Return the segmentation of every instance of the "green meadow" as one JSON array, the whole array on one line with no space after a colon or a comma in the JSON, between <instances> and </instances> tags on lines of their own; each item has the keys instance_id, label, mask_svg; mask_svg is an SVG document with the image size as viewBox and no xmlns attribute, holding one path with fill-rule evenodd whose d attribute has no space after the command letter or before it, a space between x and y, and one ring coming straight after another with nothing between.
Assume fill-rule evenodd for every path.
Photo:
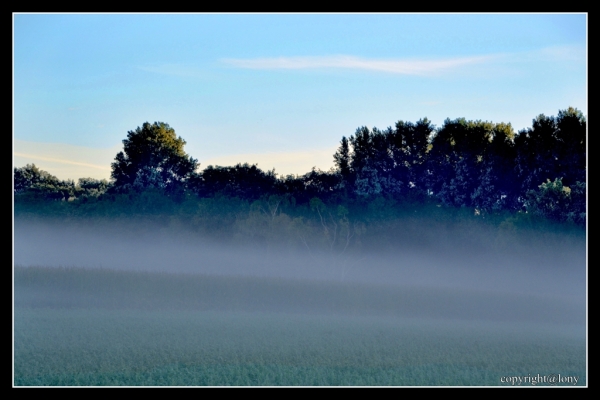
<instances>
[{"instance_id":1,"label":"green meadow","mask_svg":"<svg viewBox=\"0 0 600 400\"><path fill-rule=\"evenodd\" d=\"M538 296L512 296L474 291L457 293L450 290L248 277L232 277L117 271L101 269L24 267L16 266L14 272L14 385L19 386L442 386L511 386L500 381L502 377L555 374L578 377L577 386L586 385L586 355L585 314L575 306Z\"/></svg>"}]
</instances>

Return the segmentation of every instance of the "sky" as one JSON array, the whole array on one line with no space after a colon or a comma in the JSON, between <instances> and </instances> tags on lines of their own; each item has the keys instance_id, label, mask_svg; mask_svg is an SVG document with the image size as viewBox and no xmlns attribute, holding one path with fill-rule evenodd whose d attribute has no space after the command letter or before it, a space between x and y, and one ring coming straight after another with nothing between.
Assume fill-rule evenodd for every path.
<instances>
[{"instance_id":1,"label":"sky","mask_svg":"<svg viewBox=\"0 0 600 400\"><path fill-rule=\"evenodd\" d=\"M319 14L44 14L14 13L13 18L13 166L21 167L31 162L61 179L110 179L110 166L128 133L146 122L167 122L186 142L185 151L200 163L200 170L212 165L258 164L262 170L274 170L279 176L308 173L313 167L326 171L334 166L333 156L343 136L349 137L361 126L384 129L400 120L414 122L426 117L438 128L449 118L511 123L515 132L528 127L538 114L557 115L558 111L574 106L587 117L587 14Z\"/></svg>"}]
</instances>

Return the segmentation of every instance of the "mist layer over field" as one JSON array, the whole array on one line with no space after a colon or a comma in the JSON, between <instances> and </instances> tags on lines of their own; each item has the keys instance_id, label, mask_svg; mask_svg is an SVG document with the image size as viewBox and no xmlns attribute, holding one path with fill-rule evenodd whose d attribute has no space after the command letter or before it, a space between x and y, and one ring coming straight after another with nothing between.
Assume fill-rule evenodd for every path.
<instances>
[{"instance_id":1,"label":"mist layer over field","mask_svg":"<svg viewBox=\"0 0 600 400\"><path fill-rule=\"evenodd\" d=\"M278 248L274 246L260 246L225 244L186 231L176 232L150 224L143 224L94 221L84 224L16 220L14 234L14 261L16 265L31 266L55 266L223 275L236 275L383 284L397 286L442 287L459 289L542 295L583 301L585 296L586 256L584 239L561 241L560 235L548 239L532 240L528 247L490 251L453 238L441 231L429 246L409 247L399 244L397 249L351 249L343 254L302 248ZM488 235L490 242L495 238L482 230L481 236Z\"/></svg>"},{"instance_id":2,"label":"mist layer over field","mask_svg":"<svg viewBox=\"0 0 600 400\"><path fill-rule=\"evenodd\" d=\"M574 373L585 383L586 261L585 238L545 234L511 250L497 244L481 248L439 232L430 232L428 245L379 248L363 246L340 253L306 247L255 245L217 241L208 237L153 224L90 220L85 224L33 219L16 219L14 233L15 291L15 383L21 385L454 385L496 385L503 374ZM497 241L497 237L482 229L481 240Z\"/></svg>"}]
</instances>

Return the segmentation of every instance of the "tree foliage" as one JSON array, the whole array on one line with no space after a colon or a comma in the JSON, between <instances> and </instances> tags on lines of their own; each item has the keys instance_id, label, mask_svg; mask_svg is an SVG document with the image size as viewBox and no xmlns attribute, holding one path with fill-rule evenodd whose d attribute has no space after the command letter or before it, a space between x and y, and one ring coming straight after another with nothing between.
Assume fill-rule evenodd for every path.
<instances>
[{"instance_id":1,"label":"tree foliage","mask_svg":"<svg viewBox=\"0 0 600 400\"><path fill-rule=\"evenodd\" d=\"M537 189L539 185L549 180L553 181L561 176L565 185L570 185L576 182L585 182L586 164L586 121L581 111L573 108L559 111L558 117L548 117L542 114L535 118L532 123L532 127L521 131L515 139L516 157L516 163L522 193Z\"/></svg>"},{"instance_id":2,"label":"tree foliage","mask_svg":"<svg viewBox=\"0 0 600 400\"><path fill-rule=\"evenodd\" d=\"M14 194L18 196L28 195L29 197L53 200L68 200L74 195L75 187L74 182L69 180L65 181L60 180L46 171L40 169L34 164L29 164L20 168L14 168Z\"/></svg>"},{"instance_id":3,"label":"tree foliage","mask_svg":"<svg viewBox=\"0 0 600 400\"><path fill-rule=\"evenodd\" d=\"M492 213L524 211L550 219L586 224L586 121L579 109L569 108L551 117L540 115L532 121L532 126L515 134L510 124L468 120L464 118L446 119L438 129L426 117L415 123L400 121L384 130L361 126L349 138L343 137L333 159L335 167L326 172L316 168L304 174L278 177L274 170L262 171L257 165L239 164L230 167L208 166L203 172L195 172L199 163L184 152L185 141L166 123L144 124L128 134L112 165L111 183L83 177L76 185L73 181L62 181L31 164L14 170L14 193L21 199L30 198L93 202L103 198L129 197L130 204L136 191L143 195L140 202L157 202L157 207L144 203L143 209L166 210L173 205L169 202L161 205L158 198L164 195L176 203L186 201L187 207L196 208L199 199L214 199L216 205L225 203L225 199L237 199L250 208L254 207L254 220L258 221L263 213L271 215L271 220L285 221L282 215L291 213L293 219L307 217L300 211L295 216L291 210L312 210L320 216L321 206L315 206L315 197L330 211L341 205L354 213L360 208L378 213L381 207L371 207L376 203L386 204L386 208L423 201L432 205L465 208L464 212L484 216ZM278 205L271 214L271 199Z\"/></svg>"},{"instance_id":4,"label":"tree foliage","mask_svg":"<svg viewBox=\"0 0 600 400\"><path fill-rule=\"evenodd\" d=\"M257 200L262 196L275 193L277 180L274 170L265 172L255 165L241 164L241 163L231 167L214 166L210 165L203 171L192 179L191 186L200 197L214 196L215 194L219 194L232 197L237 197L248 200Z\"/></svg>"},{"instance_id":5,"label":"tree foliage","mask_svg":"<svg viewBox=\"0 0 600 400\"><path fill-rule=\"evenodd\" d=\"M580 224L585 224L586 217L585 200L585 183L578 182L572 189L568 186L564 186L560 177L552 181L548 180L539 186L537 190L530 190L527 194L526 206L528 211L535 215L562 222L568 221Z\"/></svg>"},{"instance_id":6,"label":"tree foliage","mask_svg":"<svg viewBox=\"0 0 600 400\"><path fill-rule=\"evenodd\" d=\"M157 122L151 124L147 122L135 130L128 132L127 139L123 140L124 150L118 153L112 165L111 177L114 181L115 189L142 189L155 188L168 192L172 192L181 189L195 171L198 165L197 161L186 154L183 149L186 142L181 137L177 137L174 130L167 123Z\"/></svg>"}]
</instances>

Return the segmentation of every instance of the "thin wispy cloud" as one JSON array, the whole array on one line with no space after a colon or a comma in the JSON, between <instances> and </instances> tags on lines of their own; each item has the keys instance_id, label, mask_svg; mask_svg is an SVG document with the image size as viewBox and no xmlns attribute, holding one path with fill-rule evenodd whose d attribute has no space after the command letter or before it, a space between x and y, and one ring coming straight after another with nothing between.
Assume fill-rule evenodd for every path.
<instances>
[{"instance_id":1,"label":"thin wispy cloud","mask_svg":"<svg viewBox=\"0 0 600 400\"><path fill-rule=\"evenodd\" d=\"M439 74L466 66L488 62L499 57L495 55L449 58L432 60L422 59L372 59L343 55L312 57L288 57L241 59L223 59L222 61L238 68L257 69L317 69L324 68L347 69L373 71L406 75L418 75L422 76Z\"/></svg>"},{"instance_id":2,"label":"thin wispy cloud","mask_svg":"<svg viewBox=\"0 0 600 400\"><path fill-rule=\"evenodd\" d=\"M575 61L584 62L586 58L586 51L585 47L577 45L571 46L559 46L547 47L542 49L533 55L538 55L546 58L553 61Z\"/></svg>"},{"instance_id":3,"label":"thin wispy cloud","mask_svg":"<svg viewBox=\"0 0 600 400\"><path fill-rule=\"evenodd\" d=\"M103 170L110 171L110 166L105 166L92 164L63 159L48 157L32 154L28 154L16 152L15 151L14 156L20 157L37 160L45 161L54 162L62 164L67 164L80 166L94 168Z\"/></svg>"}]
</instances>

